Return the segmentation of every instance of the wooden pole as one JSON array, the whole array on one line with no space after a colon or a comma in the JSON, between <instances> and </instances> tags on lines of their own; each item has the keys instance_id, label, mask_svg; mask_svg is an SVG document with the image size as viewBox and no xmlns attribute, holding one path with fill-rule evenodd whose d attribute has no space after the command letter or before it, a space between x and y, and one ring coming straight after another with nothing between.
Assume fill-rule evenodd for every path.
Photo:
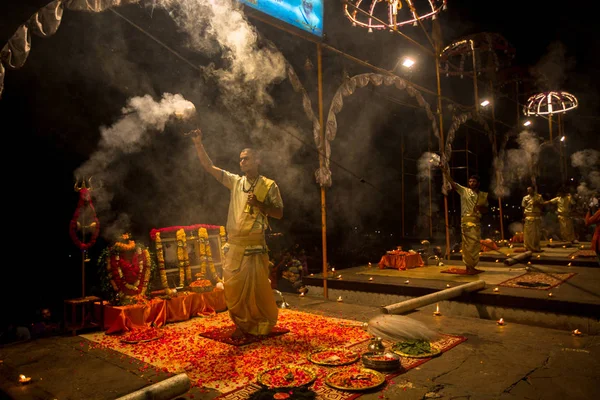
<instances>
[{"instance_id":1,"label":"wooden pole","mask_svg":"<svg viewBox=\"0 0 600 400\"><path fill-rule=\"evenodd\" d=\"M478 92L477 77L476 56L474 44L474 40L470 40L471 47L472 53L472 60L473 74L474 96L475 109L478 114L479 111L479 99Z\"/></svg>"},{"instance_id":2,"label":"wooden pole","mask_svg":"<svg viewBox=\"0 0 600 400\"><path fill-rule=\"evenodd\" d=\"M492 130L494 141L494 147L496 150L496 154L493 155L496 157L498 156L497 140L497 136L495 126L495 99L492 99L491 108L492 126ZM501 240L504 240L503 212L502 207L502 198L498 195L498 201L500 221L500 226ZM489 85L490 83L490 91L492 94L494 93L493 88L493 83L490 79ZM496 171L496 176L499 184L499 178L500 174L499 171Z\"/></svg>"},{"instance_id":3,"label":"wooden pole","mask_svg":"<svg viewBox=\"0 0 600 400\"><path fill-rule=\"evenodd\" d=\"M328 292L327 281L328 275L327 248L327 224L326 201L326 193L325 188L322 184L320 188L321 200L321 213L322 235L322 255L323 283L323 296L326 300L328 297ZM319 155L319 162L321 169L325 164L325 144L326 142L323 115L323 96L322 73L322 53L321 44L317 41L318 88L319 120L322 145L322 150Z\"/></svg>"},{"instance_id":4,"label":"wooden pole","mask_svg":"<svg viewBox=\"0 0 600 400\"><path fill-rule=\"evenodd\" d=\"M386 314L402 314L420 307L459 296L464 293L481 290L485 288L486 284L484 280L479 280L433 293L427 295L414 298L398 303L382 307L382 312Z\"/></svg>"},{"instance_id":5,"label":"wooden pole","mask_svg":"<svg viewBox=\"0 0 600 400\"><path fill-rule=\"evenodd\" d=\"M403 239L406 235L405 234L405 182L404 159L404 135L402 132L401 137L401 194L401 215L402 235Z\"/></svg>"},{"instance_id":6,"label":"wooden pole","mask_svg":"<svg viewBox=\"0 0 600 400\"><path fill-rule=\"evenodd\" d=\"M442 106L441 83L439 65L439 55L436 50L435 59L435 65L437 84L437 103L439 122L438 121L440 156L444 155L444 142L443 119ZM445 254L447 259L451 258L450 257L450 235L449 231L448 208L448 197L446 193L444 196L444 207L445 225L446 245L446 249Z\"/></svg>"}]
</instances>

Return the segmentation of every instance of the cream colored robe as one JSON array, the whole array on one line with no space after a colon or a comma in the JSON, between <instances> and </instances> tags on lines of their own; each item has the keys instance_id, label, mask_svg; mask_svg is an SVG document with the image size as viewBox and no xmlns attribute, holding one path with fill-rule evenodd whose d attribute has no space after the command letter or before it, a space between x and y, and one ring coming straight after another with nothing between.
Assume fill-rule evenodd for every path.
<instances>
[{"instance_id":1,"label":"cream colored robe","mask_svg":"<svg viewBox=\"0 0 600 400\"><path fill-rule=\"evenodd\" d=\"M227 227L228 242L224 248L223 275L226 302L230 316L238 328L244 332L255 335L263 335L268 334L276 323L278 318L278 310L273 292L269 280L269 258L265 241L265 231L268 226L268 218L253 207L252 213L245 212L248 193L244 192L243 188L247 189L251 186L247 181L246 177L223 171L222 183L231 190L231 195L228 214ZM260 176L259 181L253 191L259 201L263 201L269 206L284 207L278 187L275 182L264 177Z\"/></svg>"}]
</instances>

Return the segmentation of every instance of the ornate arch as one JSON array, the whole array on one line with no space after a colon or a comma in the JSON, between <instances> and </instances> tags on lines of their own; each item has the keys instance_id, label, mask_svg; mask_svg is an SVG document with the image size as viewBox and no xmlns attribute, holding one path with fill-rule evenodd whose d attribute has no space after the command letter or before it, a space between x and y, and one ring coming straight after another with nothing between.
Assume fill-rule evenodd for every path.
<instances>
[{"instance_id":1,"label":"ornate arch","mask_svg":"<svg viewBox=\"0 0 600 400\"><path fill-rule=\"evenodd\" d=\"M357 87L362 88L369 84L376 86L384 85L388 86L393 85L397 88L406 91L410 96L415 98L420 106L425 109L427 116L431 122L434 133L439 138L439 132L434 113L419 91L412 86L409 82L399 77L392 75L386 75L374 73L366 73L353 76L346 80L338 89L332 100L332 102L325 127L325 141L319 148L320 152L324 148L325 162L315 173L316 181L322 186L331 186L330 155L331 151L330 147L330 143L334 140L337 133L337 123L336 114L342 110L343 106L343 98L352 95Z\"/></svg>"},{"instance_id":2,"label":"ornate arch","mask_svg":"<svg viewBox=\"0 0 600 400\"><path fill-rule=\"evenodd\" d=\"M457 130L468 120L472 120L480 124L484 129L491 143L494 159L498 159L497 148L494 133L480 113L474 111L470 111L457 115L453 115L452 119L452 123L447 133L444 155L444 163L448 163L451 158L452 150L452 143L456 135ZM442 190L446 195L450 186L444 177L444 182ZM503 182L503 178L499 176L499 182Z\"/></svg>"}]
</instances>

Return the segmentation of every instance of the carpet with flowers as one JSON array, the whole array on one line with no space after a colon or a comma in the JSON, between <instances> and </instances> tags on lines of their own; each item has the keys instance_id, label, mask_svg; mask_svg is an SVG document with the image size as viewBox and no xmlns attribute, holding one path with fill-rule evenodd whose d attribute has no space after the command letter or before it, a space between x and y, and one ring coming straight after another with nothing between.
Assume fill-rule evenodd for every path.
<instances>
[{"instance_id":1,"label":"carpet with flowers","mask_svg":"<svg viewBox=\"0 0 600 400\"><path fill-rule=\"evenodd\" d=\"M231 325L228 313L220 313L206 317L197 317L190 320L166 325L160 328L149 328L139 331L133 331L120 335L108 335L100 332L79 335L92 342L94 347L111 349L144 362L143 370L152 368L172 373L185 373L189 376L193 386L215 389L224 394L219 397L228 400L247 398L261 387L256 385L259 374L268 369L283 365L299 365L311 369L318 376L310 388L321 398L342 400L358 397L356 393L337 390L326 385L323 381L332 368L311 363L308 359L309 354L319 348L349 348L360 353L366 352L370 336L357 322L287 309L280 309L277 327L290 332L243 346L235 346L203 337L201 333ZM460 336L442 335L435 344L443 353L467 339ZM387 374L387 380L429 360L403 358L401 368L393 374Z\"/></svg>"}]
</instances>

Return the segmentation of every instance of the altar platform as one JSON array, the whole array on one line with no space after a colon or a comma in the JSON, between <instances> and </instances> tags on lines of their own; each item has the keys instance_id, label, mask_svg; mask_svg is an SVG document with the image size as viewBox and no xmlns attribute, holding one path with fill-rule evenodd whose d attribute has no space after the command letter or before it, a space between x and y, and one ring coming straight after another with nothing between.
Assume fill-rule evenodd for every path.
<instances>
[{"instance_id":1,"label":"altar platform","mask_svg":"<svg viewBox=\"0 0 600 400\"><path fill-rule=\"evenodd\" d=\"M227 309L224 296L224 290L215 288L213 291L201 293L191 292L183 292L177 293L166 299L156 297L144 303L121 306L117 306L96 302L95 307L102 307L103 321L103 328L106 334L112 334L121 333L143 327L154 327L158 328L168 323L184 321L199 316L209 316Z\"/></svg>"},{"instance_id":2,"label":"altar platform","mask_svg":"<svg viewBox=\"0 0 600 400\"><path fill-rule=\"evenodd\" d=\"M460 295L437 304L445 315L472 317L484 319L508 319L516 322L559 329L580 329L584 325L589 332L600 333L600 270L595 259L570 258L578 248L564 248L560 247L534 255L530 261L509 266L503 263L507 255L482 253L478 269L482 271L475 275L467 275L447 273L451 269L465 269L459 253L448 260L442 260L443 265L439 265L433 260L428 260L428 265L404 270L387 268L379 269L376 259L370 264L347 268L339 267L324 280L322 273L314 273L302 279L311 294L322 295L325 291L325 281L329 299L371 306L382 307L437 292L466 283L481 280L485 282L484 289ZM436 303L423 307L433 312Z\"/></svg>"}]
</instances>

